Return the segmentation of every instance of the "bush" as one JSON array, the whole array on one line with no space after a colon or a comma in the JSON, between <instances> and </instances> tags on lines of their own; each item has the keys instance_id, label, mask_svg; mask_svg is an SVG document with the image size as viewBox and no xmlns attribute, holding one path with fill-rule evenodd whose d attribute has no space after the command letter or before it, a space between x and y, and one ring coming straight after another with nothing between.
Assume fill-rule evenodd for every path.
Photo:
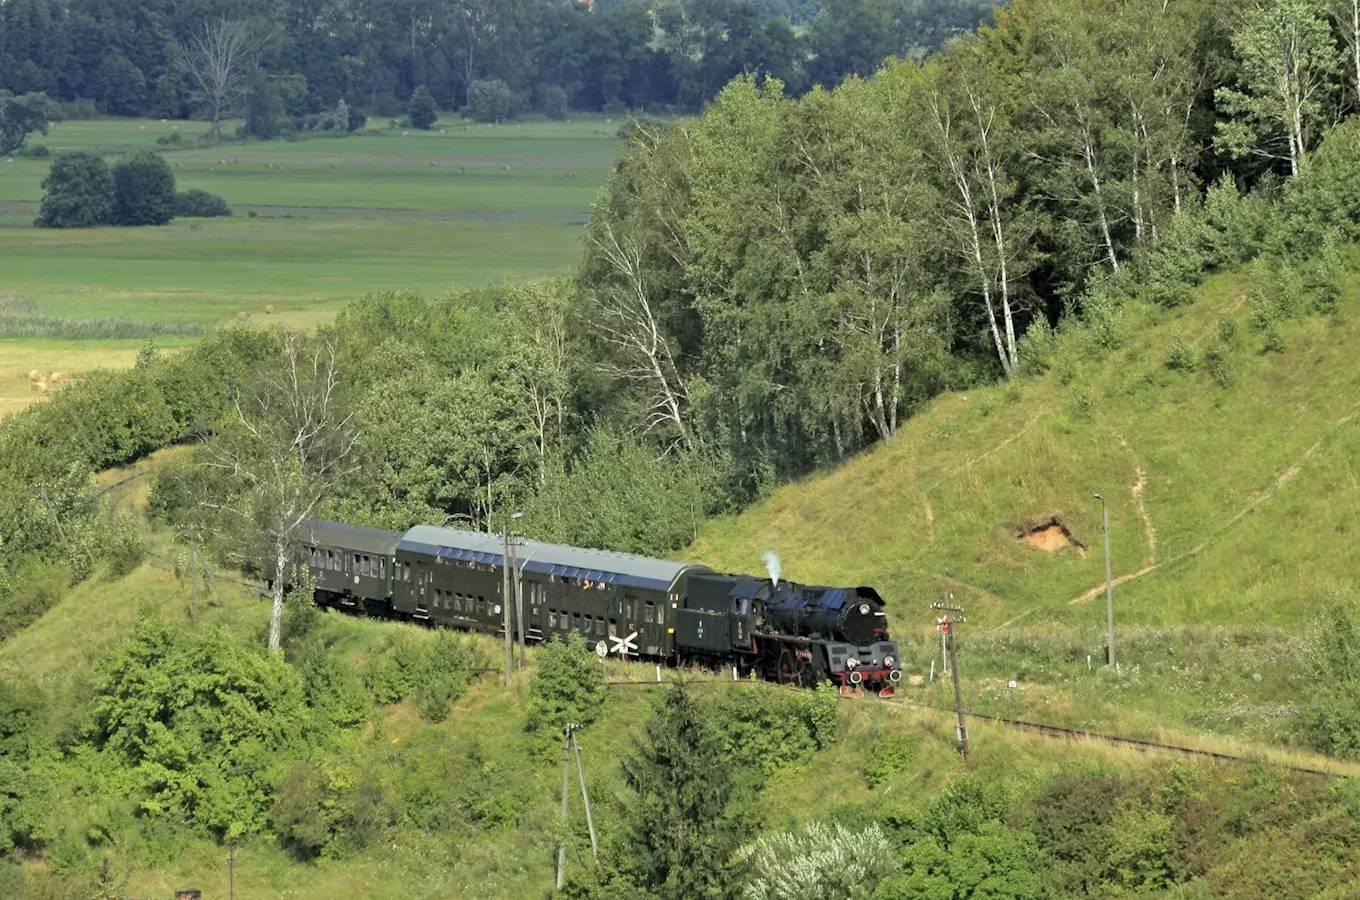
<instances>
[{"instance_id":1,"label":"bush","mask_svg":"<svg viewBox=\"0 0 1360 900\"><path fill-rule=\"evenodd\" d=\"M398 703L409 695L419 674L422 657L421 648L403 632L398 631L389 641L386 651L371 663L365 673L365 683L375 702L382 704Z\"/></svg>"},{"instance_id":2,"label":"bush","mask_svg":"<svg viewBox=\"0 0 1360 900\"><path fill-rule=\"evenodd\" d=\"M1332 594L1324 600L1317 629L1311 639L1308 655L1314 694L1312 704L1301 716L1300 729L1305 743L1318 752L1349 759L1360 758L1360 613L1353 598L1344 594Z\"/></svg>"},{"instance_id":3,"label":"bush","mask_svg":"<svg viewBox=\"0 0 1360 900\"><path fill-rule=\"evenodd\" d=\"M32 93L14 97L6 91L0 91L0 155L8 155L20 150L29 134L36 132L47 134L49 120L55 116L55 109L44 93Z\"/></svg>"},{"instance_id":4,"label":"bush","mask_svg":"<svg viewBox=\"0 0 1360 900\"><path fill-rule=\"evenodd\" d=\"M304 649L298 668L303 681L303 692L308 706L324 720L338 727L351 727L362 723L367 717L369 700L362 681L353 669L341 663L331 651L315 641Z\"/></svg>"},{"instance_id":5,"label":"bush","mask_svg":"<svg viewBox=\"0 0 1360 900\"><path fill-rule=\"evenodd\" d=\"M480 122L493 122L510 118L513 112L514 97L510 87L501 79L489 79L472 81L468 89L468 111L473 119Z\"/></svg>"},{"instance_id":6,"label":"bush","mask_svg":"<svg viewBox=\"0 0 1360 900\"><path fill-rule=\"evenodd\" d=\"M597 657L580 633L572 633L564 640L557 634L539 650L537 668L529 687L527 726L530 731L560 737L567 724L589 725L599 716L607 695L602 668Z\"/></svg>"},{"instance_id":7,"label":"bush","mask_svg":"<svg viewBox=\"0 0 1360 900\"><path fill-rule=\"evenodd\" d=\"M421 130L430 130L437 120L438 112L435 99L429 90L425 85L420 85L413 93L407 110L407 114L411 127ZM473 81L474 86L478 83Z\"/></svg>"},{"instance_id":8,"label":"bush","mask_svg":"<svg viewBox=\"0 0 1360 900\"><path fill-rule=\"evenodd\" d=\"M170 165L158 154L148 149L125 156L113 168L115 188L113 223L122 226L164 225L172 220L175 210L175 180Z\"/></svg>"},{"instance_id":9,"label":"bush","mask_svg":"<svg viewBox=\"0 0 1360 900\"><path fill-rule=\"evenodd\" d=\"M1178 371L1190 371L1194 369L1196 362L1194 350L1182 330L1177 327L1173 332L1171 345L1168 349L1165 364L1167 368Z\"/></svg>"},{"instance_id":10,"label":"bush","mask_svg":"<svg viewBox=\"0 0 1360 900\"><path fill-rule=\"evenodd\" d=\"M1208 263L1217 268L1227 268L1239 265L1258 256L1269 240L1269 234L1277 214L1271 201L1260 193L1242 195L1230 175L1226 174L1207 189L1203 209L1205 228L1204 233Z\"/></svg>"},{"instance_id":11,"label":"bush","mask_svg":"<svg viewBox=\"0 0 1360 900\"><path fill-rule=\"evenodd\" d=\"M1330 131L1299 174L1290 180L1285 190L1284 205L1288 222L1286 234L1290 246L1304 253L1313 252L1330 231L1350 242L1360 240L1360 120L1349 118Z\"/></svg>"},{"instance_id":12,"label":"bush","mask_svg":"<svg viewBox=\"0 0 1360 900\"><path fill-rule=\"evenodd\" d=\"M176 194L174 202L174 215L178 217L192 218L227 217L231 215L231 211L225 200L221 197L201 189L191 189Z\"/></svg>"},{"instance_id":13,"label":"bush","mask_svg":"<svg viewBox=\"0 0 1360 900\"><path fill-rule=\"evenodd\" d=\"M486 667L489 661L473 637L442 629L424 648L415 684L415 700L422 719L431 722L442 722L448 717L454 703L465 694L473 671Z\"/></svg>"},{"instance_id":14,"label":"bush","mask_svg":"<svg viewBox=\"0 0 1360 900\"><path fill-rule=\"evenodd\" d=\"M1224 389L1233 387L1236 382L1236 370L1232 356L1231 347L1220 339L1216 339L1205 353L1203 359L1204 367L1214 382Z\"/></svg>"},{"instance_id":15,"label":"bush","mask_svg":"<svg viewBox=\"0 0 1360 900\"><path fill-rule=\"evenodd\" d=\"M390 791L380 774L349 763L308 761L295 764L278 788L278 799L271 816L272 825L299 857L338 859L346 858L378 842L395 819Z\"/></svg>"},{"instance_id":16,"label":"bush","mask_svg":"<svg viewBox=\"0 0 1360 900\"><path fill-rule=\"evenodd\" d=\"M569 112L567 92L560 85L550 85L543 91L542 102L542 110L549 119L561 120L566 118Z\"/></svg>"},{"instance_id":17,"label":"bush","mask_svg":"<svg viewBox=\"0 0 1360 900\"><path fill-rule=\"evenodd\" d=\"M860 898L869 896L882 878L898 868L891 842L879 826L871 825L861 831L852 831L837 823L826 827L814 821L803 834L779 834L760 838L740 851L737 857L746 863L750 873L741 896L744 900L823 900L829 898Z\"/></svg>"},{"instance_id":18,"label":"bush","mask_svg":"<svg viewBox=\"0 0 1360 900\"><path fill-rule=\"evenodd\" d=\"M32 560L17 570L12 577L12 584L7 593L0 590L0 642L38 619L62 599L69 587L71 579L71 572L64 566Z\"/></svg>"},{"instance_id":19,"label":"bush","mask_svg":"<svg viewBox=\"0 0 1360 900\"><path fill-rule=\"evenodd\" d=\"M46 228L91 228L109 224L113 221L116 186L113 174L101 155L91 151L78 151L61 155L56 158L42 184L44 194L35 226Z\"/></svg>"},{"instance_id":20,"label":"bush","mask_svg":"<svg viewBox=\"0 0 1360 900\"><path fill-rule=\"evenodd\" d=\"M353 104L347 106L348 123L347 127L349 132L354 132L360 130L366 125L367 116Z\"/></svg>"},{"instance_id":21,"label":"bush","mask_svg":"<svg viewBox=\"0 0 1360 900\"><path fill-rule=\"evenodd\" d=\"M1126 328L1122 306L1128 299L1126 277L1101 270L1094 276L1081 297L1082 319L1092 344L1096 350L1117 350L1124 343Z\"/></svg>"},{"instance_id":22,"label":"bush","mask_svg":"<svg viewBox=\"0 0 1360 900\"><path fill-rule=\"evenodd\" d=\"M916 757L918 747L915 739L899 734L891 734L878 737L871 746L864 768L864 773L868 786L872 789L878 788L902 772L907 771Z\"/></svg>"},{"instance_id":23,"label":"bush","mask_svg":"<svg viewBox=\"0 0 1360 900\"><path fill-rule=\"evenodd\" d=\"M185 630L151 618L140 618L129 636L95 663L93 684L97 697L88 732L90 745L123 771L124 783L145 812L171 814L213 836L222 838L251 833L263 826L271 804L273 773L280 760L301 751L308 720L301 679L283 660L217 630Z\"/></svg>"},{"instance_id":24,"label":"bush","mask_svg":"<svg viewBox=\"0 0 1360 900\"><path fill-rule=\"evenodd\" d=\"M1195 288L1201 280L1209 262L1206 245L1209 241L1209 230L1196 211L1184 211L1175 214L1161 232L1159 238L1151 250L1138 257L1137 264L1144 286L1144 296L1149 301L1165 307L1184 305L1192 299Z\"/></svg>"}]
</instances>

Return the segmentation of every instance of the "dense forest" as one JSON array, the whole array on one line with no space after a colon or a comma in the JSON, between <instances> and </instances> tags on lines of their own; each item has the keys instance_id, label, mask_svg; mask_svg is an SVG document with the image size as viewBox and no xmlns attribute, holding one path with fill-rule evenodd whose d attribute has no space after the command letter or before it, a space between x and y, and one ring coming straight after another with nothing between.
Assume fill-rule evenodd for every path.
<instances>
[{"instance_id":1,"label":"dense forest","mask_svg":"<svg viewBox=\"0 0 1360 900\"><path fill-rule=\"evenodd\" d=\"M59 101L89 101L103 114L182 118L204 112L188 58L209 27L228 21L246 26L234 57L261 67L252 89L257 95L275 93L296 117L333 109L341 100L372 115L399 115L418 86L426 85L441 108L465 107L476 82L505 84L517 110L696 109L733 77L743 73L772 73L796 91L817 83L832 85L851 74L869 75L886 57L925 54L991 16L992 0L833 0L829 2L749 0L603 0L593 5L566 0L306 0L231 0L180 4L169 0L10 0L0 5L0 89L19 94L42 92Z\"/></svg>"}]
</instances>

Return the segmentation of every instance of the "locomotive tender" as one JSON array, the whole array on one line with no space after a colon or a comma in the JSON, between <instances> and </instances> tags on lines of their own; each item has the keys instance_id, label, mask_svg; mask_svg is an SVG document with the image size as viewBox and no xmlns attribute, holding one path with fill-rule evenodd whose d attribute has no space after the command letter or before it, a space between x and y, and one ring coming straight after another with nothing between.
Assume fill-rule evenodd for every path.
<instances>
[{"instance_id":1,"label":"locomotive tender","mask_svg":"<svg viewBox=\"0 0 1360 900\"><path fill-rule=\"evenodd\" d=\"M636 656L672 663L694 661L728 665L782 683L810 686L827 679L846 689L862 685L888 694L901 677L900 656L888 633L883 601L872 588L808 586L745 575L725 575L699 565L519 539L511 555L512 581L518 583L523 622L511 620L516 638L521 627L528 642L576 632L595 644L632 635ZM402 533L312 518L302 527L293 563L312 572L318 604L364 613L503 635L504 561L500 535L420 525Z\"/></svg>"}]
</instances>

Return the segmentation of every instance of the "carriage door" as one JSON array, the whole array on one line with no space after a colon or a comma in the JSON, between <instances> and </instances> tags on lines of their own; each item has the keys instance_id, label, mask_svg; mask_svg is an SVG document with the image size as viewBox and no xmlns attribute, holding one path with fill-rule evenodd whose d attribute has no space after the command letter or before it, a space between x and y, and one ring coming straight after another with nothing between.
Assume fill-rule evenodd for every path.
<instances>
[{"instance_id":1,"label":"carriage door","mask_svg":"<svg viewBox=\"0 0 1360 900\"><path fill-rule=\"evenodd\" d=\"M528 625L527 636L542 641L544 624L543 619L546 594L545 584L531 581L528 585L527 597L528 601L527 619Z\"/></svg>"}]
</instances>

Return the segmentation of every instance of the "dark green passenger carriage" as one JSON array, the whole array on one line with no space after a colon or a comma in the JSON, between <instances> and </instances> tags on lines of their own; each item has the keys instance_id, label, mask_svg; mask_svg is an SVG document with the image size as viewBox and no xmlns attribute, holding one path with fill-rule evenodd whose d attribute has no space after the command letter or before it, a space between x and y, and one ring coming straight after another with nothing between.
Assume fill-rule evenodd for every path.
<instances>
[{"instance_id":1,"label":"dark green passenger carriage","mask_svg":"<svg viewBox=\"0 0 1360 900\"><path fill-rule=\"evenodd\" d=\"M315 580L317 602L344 608L354 608L380 616L388 609L395 569L395 552L403 533L321 520L308 520L300 535L296 563L307 567Z\"/></svg>"}]
</instances>

